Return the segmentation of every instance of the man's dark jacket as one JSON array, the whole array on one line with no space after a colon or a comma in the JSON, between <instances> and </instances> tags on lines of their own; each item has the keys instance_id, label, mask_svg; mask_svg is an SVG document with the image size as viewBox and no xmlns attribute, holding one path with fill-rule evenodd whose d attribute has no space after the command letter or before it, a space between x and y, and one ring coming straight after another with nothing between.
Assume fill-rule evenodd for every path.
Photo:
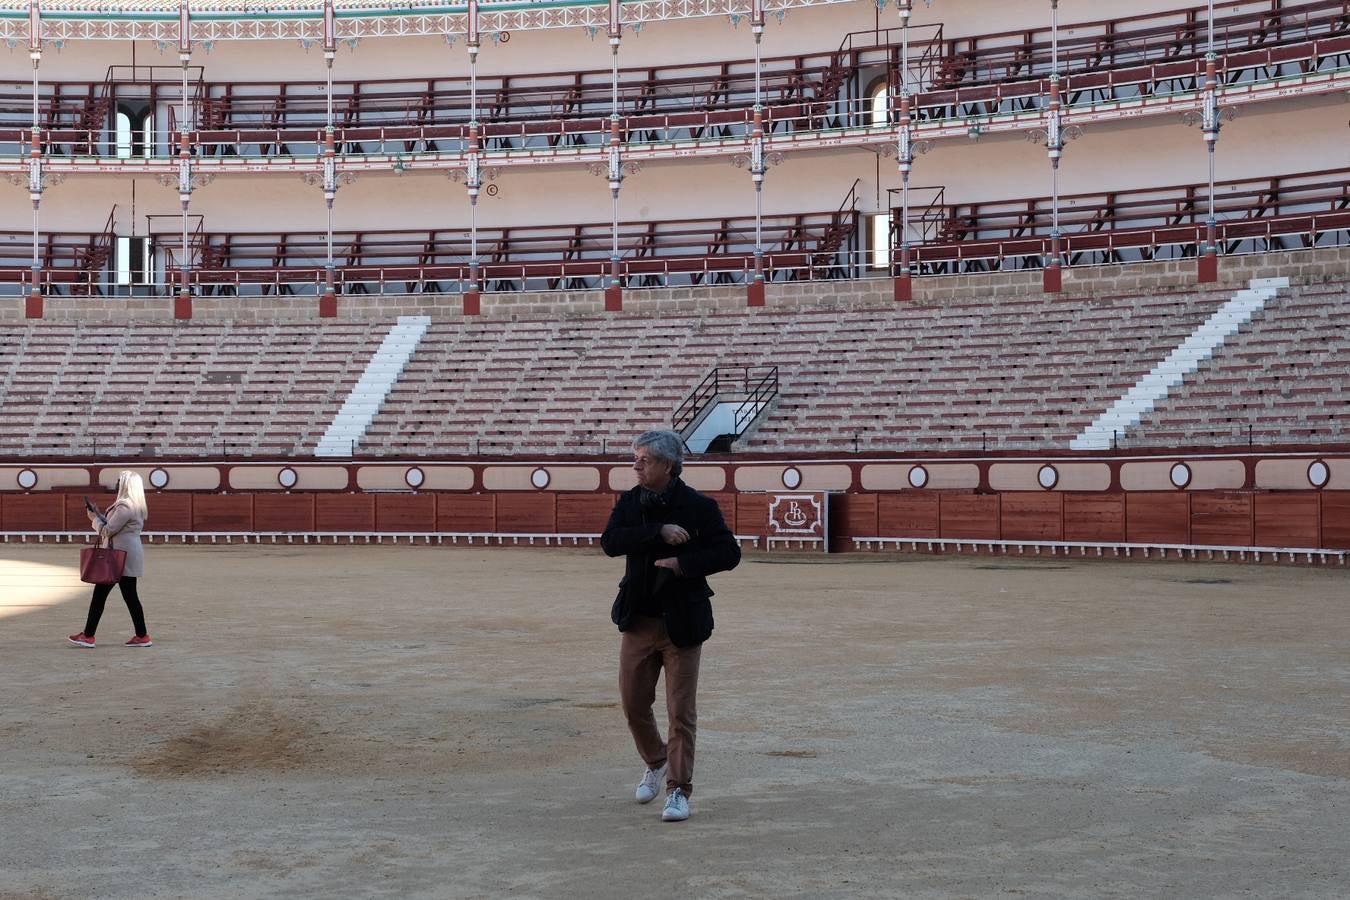
<instances>
[{"instance_id":1,"label":"man's dark jacket","mask_svg":"<svg viewBox=\"0 0 1350 900\"><path fill-rule=\"evenodd\" d=\"M695 491L676 477L659 497L650 493L636 486L620 496L601 538L602 548L609 557L626 556L626 568L610 616L620 631L627 631L637 611L645 606L661 612L671 642L680 647L696 646L707 640L714 626L707 575L734 568L742 557L738 541L726 525L715 499ZM690 541L678 546L666 544L659 535L663 524L678 524L690 534ZM654 566L655 560L677 556L682 574Z\"/></svg>"}]
</instances>

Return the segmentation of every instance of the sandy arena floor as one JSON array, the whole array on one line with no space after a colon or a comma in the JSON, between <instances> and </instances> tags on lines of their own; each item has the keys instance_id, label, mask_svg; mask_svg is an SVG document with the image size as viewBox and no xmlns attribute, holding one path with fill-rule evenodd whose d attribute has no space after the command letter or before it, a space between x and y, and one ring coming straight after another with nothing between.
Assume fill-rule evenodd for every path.
<instances>
[{"instance_id":1,"label":"sandy arena floor","mask_svg":"<svg viewBox=\"0 0 1350 900\"><path fill-rule=\"evenodd\" d=\"M636 806L631 793L641 769L616 704L616 635L607 616L621 564L592 551L383 547L151 547L142 590L155 648L126 650L129 617L115 592L92 652L64 643L82 624L88 591L75 578L76 547L0 545L0 898L503 897L530 898L683 897L1346 897L1350 882L1350 572L1236 565L920 558L753 558L715 580L718 630L705 648L694 816L683 825L659 822L660 804Z\"/></svg>"}]
</instances>

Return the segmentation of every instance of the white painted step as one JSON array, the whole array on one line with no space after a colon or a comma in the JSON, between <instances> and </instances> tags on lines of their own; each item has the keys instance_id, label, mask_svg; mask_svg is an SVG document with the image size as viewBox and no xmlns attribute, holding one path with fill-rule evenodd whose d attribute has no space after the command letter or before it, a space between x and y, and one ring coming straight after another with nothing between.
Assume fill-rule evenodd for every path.
<instances>
[{"instance_id":1,"label":"white painted step","mask_svg":"<svg viewBox=\"0 0 1350 900\"><path fill-rule=\"evenodd\" d=\"M1249 287L1238 292L1181 342L1172 352L1096 418L1070 444L1071 449L1101 450L1110 448L1117 437L1124 436L1174 388L1179 386L1209 358L1276 295L1277 290L1288 287L1288 278L1252 279Z\"/></svg>"},{"instance_id":2,"label":"white painted step","mask_svg":"<svg viewBox=\"0 0 1350 900\"><path fill-rule=\"evenodd\" d=\"M314 456L347 456L352 454L422 339L430 323L430 316L402 316L384 338L379 349L368 362L361 377L351 390L314 449Z\"/></svg>"}]
</instances>

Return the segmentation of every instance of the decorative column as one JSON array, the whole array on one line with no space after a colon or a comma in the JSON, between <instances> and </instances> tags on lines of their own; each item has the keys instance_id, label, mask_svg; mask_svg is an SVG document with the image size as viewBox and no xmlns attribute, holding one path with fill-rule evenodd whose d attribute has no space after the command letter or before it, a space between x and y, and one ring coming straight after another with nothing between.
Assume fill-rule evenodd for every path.
<instances>
[{"instance_id":1,"label":"decorative column","mask_svg":"<svg viewBox=\"0 0 1350 900\"><path fill-rule=\"evenodd\" d=\"M1051 208L1052 224L1049 254L1043 259L1043 289L1048 293L1062 292L1063 247L1059 215L1060 163L1065 143L1081 136L1082 128L1076 125L1064 125L1062 107L1061 76L1059 72L1058 39L1058 0L1051 0L1052 57L1045 128L1032 131L1026 136L1034 143L1045 142L1052 169L1052 187Z\"/></svg>"},{"instance_id":2,"label":"decorative column","mask_svg":"<svg viewBox=\"0 0 1350 900\"><path fill-rule=\"evenodd\" d=\"M336 54L336 30L333 0L324 0L324 41L323 52L326 69L326 119L323 158L322 186L326 207L326 257L323 292L319 304L319 318L333 318L337 316L335 273L333 213L337 187L334 105L332 72Z\"/></svg>"},{"instance_id":3,"label":"decorative column","mask_svg":"<svg viewBox=\"0 0 1350 900\"><path fill-rule=\"evenodd\" d=\"M465 169L451 169L448 174L452 180L465 182L470 205L470 253L468 286L462 295L463 315L468 316L480 314L481 306L480 294L482 278L478 236L477 205L484 181L492 181L500 173L496 167L483 167L481 127L478 118L477 60L481 45L481 34L479 28L479 0L469 0L467 19L467 45L470 69L470 106Z\"/></svg>"},{"instance_id":4,"label":"decorative column","mask_svg":"<svg viewBox=\"0 0 1350 900\"><path fill-rule=\"evenodd\" d=\"M751 307L765 306L765 298L763 230L763 184L766 165L763 119L764 115L761 74L762 39L764 30L764 15L763 0L752 0L751 25L755 47L755 94L751 140L749 169L755 192L755 243L753 276L748 286L747 305Z\"/></svg>"},{"instance_id":5,"label":"decorative column","mask_svg":"<svg viewBox=\"0 0 1350 900\"><path fill-rule=\"evenodd\" d=\"M1050 92L1044 137L1052 170L1052 214L1051 247L1043 268L1043 289L1048 293L1062 292L1062 238L1059 225L1059 166L1063 151L1064 139L1062 119L1061 82L1058 63L1058 0L1051 0L1052 22L1052 57L1050 79Z\"/></svg>"},{"instance_id":6,"label":"decorative column","mask_svg":"<svg viewBox=\"0 0 1350 900\"><path fill-rule=\"evenodd\" d=\"M189 241L189 208L193 187L189 125L188 68L191 55L190 22L187 0L179 0L179 54L182 92L178 136L178 188L182 219L181 224L182 236L179 291L174 304L174 319L190 319L192 315L192 301L189 283L191 252Z\"/></svg>"},{"instance_id":7,"label":"decorative column","mask_svg":"<svg viewBox=\"0 0 1350 900\"><path fill-rule=\"evenodd\" d=\"M1198 282L1203 283L1213 283L1218 281L1218 260L1215 179L1216 174L1215 151L1220 129L1220 121L1217 97L1217 57L1214 47L1214 17L1213 0L1208 1L1208 26L1206 64L1206 77L1203 94L1203 104L1201 125L1203 138L1207 146L1208 166L1208 210L1205 245L1198 249Z\"/></svg>"},{"instance_id":8,"label":"decorative column","mask_svg":"<svg viewBox=\"0 0 1350 900\"><path fill-rule=\"evenodd\" d=\"M901 183L901 220L899 224L900 264L894 286L894 299L898 302L907 302L913 300L909 210L909 187L914 155L911 107L912 101L909 83L909 29L913 0L898 0L898 11L901 19L902 47L900 71L900 108L897 129L897 160Z\"/></svg>"},{"instance_id":9,"label":"decorative column","mask_svg":"<svg viewBox=\"0 0 1350 900\"><path fill-rule=\"evenodd\" d=\"M606 171L612 199L612 243L609 282L605 290L604 306L606 311L616 312L622 310L622 284L620 272L619 237L619 193L623 178L618 90L618 57L622 34L620 0L610 0L608 34L611 51L612 93L610 124L610 136Z\"/></svg>"},{"instance_id":10,"label":"decorative column","mask_svg":"<svg viewBox=\"0 0 1350 900\"><path fill-rule=\"evenodd\" d=\"M337 48L335 16L333 0L324 0L324 39L323 50L326 72L326 116L322 151L318 154L319 170L302 174L302 180L308 185L321 187L326 207L326 253L323 288L319 293L319 318L333 318L337 316L336 269L334 250L334 204L340 185L353 183L357 178L353 172L339 172L337 167L336 138L332 74Z\"/></svg>"},{"instance_id":11,"label":"decorative column","mask_svg":"<svg viewBox=\"0 0 1350 900\"><path fill-rule=\"evenodd\" d=\"M43 318L43 299L41 291L42 270L40 253L39 210L44 184L44 177L42 169L42 145L38 90L38 71L42 54L41 25L38 0L31 0L29 12L29 53L32 64L32 123L30 134L29 172L27 181L32 207L32 245L33 253L30 290L25 305L25 318Z\"/></svg>"},{"instance_id":12,"label":"decorative column","mask_svg":"<svg viewBox=\"0 0 1350 900\"><path fill-rule=\"evenodd\" d=\"M476 209L481 187L481 143L477 101L477 59L481 44L478 0L468 0L467 44L470 67L470 115L465 180L470 206L470 263L469 286L463 295L463 312L464 316L479 315L481 308L480 294L481 266L479 258Z\"/></svg>"}]
</instances>

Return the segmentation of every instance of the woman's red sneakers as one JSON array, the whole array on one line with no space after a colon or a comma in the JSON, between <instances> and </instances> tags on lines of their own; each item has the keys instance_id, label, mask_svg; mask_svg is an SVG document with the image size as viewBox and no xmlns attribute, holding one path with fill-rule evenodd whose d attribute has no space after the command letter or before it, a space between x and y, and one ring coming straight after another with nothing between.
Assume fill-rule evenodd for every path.
<instances>
[{"instance_id":1,"label":"woman's red sneakers","mask_svg":"<svg viewBox=\"0 0 1350 900\"><path fill-rule=\"evenodd\" d=\"M124 646L131 647L147 647L152 646L152 641L147 634L142 636L135 636L126 642ZM90 645L92 647L92 638Z\"/></svg>"},{"instance_id":2,"label":"woman's red sneakers","mask_svg":"<svg viewBox=\"0 0 1350 900\"><path fill-rule=\"evenodd\" d=\"M68 642L78 647L95 648L95 638L81 632L68 636Z\"/></svg>"}]
</instances>

